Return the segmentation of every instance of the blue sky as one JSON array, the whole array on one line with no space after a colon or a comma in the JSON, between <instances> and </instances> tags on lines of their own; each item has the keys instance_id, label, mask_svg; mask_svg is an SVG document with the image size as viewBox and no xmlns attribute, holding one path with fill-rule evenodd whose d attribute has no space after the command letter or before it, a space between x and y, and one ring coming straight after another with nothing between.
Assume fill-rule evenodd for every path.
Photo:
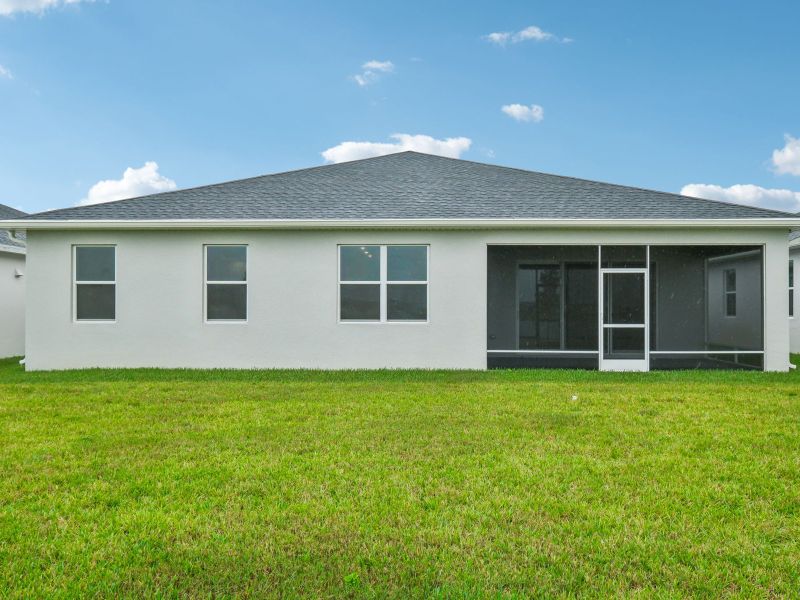
<instances>
[{"instance_id":1,"label":"blue sky","mask_svg":"<svg viewBox=\"0 0 800 600\"><path fill-rule=\"evenodd\" d=\"M676 192L691 183L695 194L800 211L800 37L800 3L795 1L545 2L252 2L0 0L0 202L34 211L323 164L325 155L336 161L406 147L434 150L468 159ZM338 146L347 141L366 142L358 147ZM390 138L394 134L431 137Z\"/></svg>"}]
</instances>

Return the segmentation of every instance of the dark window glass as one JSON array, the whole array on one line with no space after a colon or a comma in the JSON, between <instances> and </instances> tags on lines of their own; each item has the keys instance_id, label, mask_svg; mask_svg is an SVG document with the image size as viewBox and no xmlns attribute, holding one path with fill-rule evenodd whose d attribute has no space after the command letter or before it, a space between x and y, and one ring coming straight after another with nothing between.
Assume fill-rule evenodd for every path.
<instances>
[{"instance_id":1,"label":"dark window glass","mask_svg":"<svg viewBox=\"0 0 800 600\"><path fill-rule=\"evenodd\" d=\"M354 284L342 284L340 287L340 320L380 320L380 285L376 285L366 284L362 285Z\"/></svg>"},{"instance_id":2,"label":"dark window glass","mask_svg":"<svg viewBox=\"0 0 800 600\"><path fill-rule=\"evenodd\" d=\"M76 287L76 318L79 320L115 320L115 285L111 284L78 284Z\"/></svg>"},{"instance_id":3,"label":"dark window glass","mask_svg":"<svg viewBox=\"0 0 800 600\"><path fill-rule=\"evenodd\" d=\"M604 273L604 323L609 324L644 324L644 299L645 277L644 273Z\"/></svg>"},{"instance_id":4,"label":"dark window glass","mask_svg":"<svg viewBox=\"0 0 800 600\"><path fill-rule=\"evenodd\" d=\"M729 269L724 271L725 283L725 292L736 292L736 269Z\"/></svg>"},{"instance_id":5,"label":"dark window glass","mask_svg":"<svg viewBox=\"0 0 800 600\"><path fill-rule=\"evenodd\" d=\"M561 270L559 265L520 265L518 275L519 344L519 349L559 349L561 344Z\"/></svg>"},{"instance_id":6,"label":"dark window glass","mask_svg":"<svg viewBox=\"0 0 800 600\"><path fill-rule=\"evenodd\" d=\"M735 292L733 293L727 293L725 298L726 306L726 316L731 317L735 317L737 310L736 300L736 296Z\"/></svg>"},{"instance_id":7,"label":"dark window glass","mask_svg":"<svg viewBox=\"0 0 800 600\"><path fill-rule=\"evenodd\" d=\"M427 285L423 284L389 284L387 287L387 320L427 320Z\"/></svg>"},{"instance_id":8,"label":"dark window glass","mask_svg":"<svg viewBox=\"0 0 800 600\"><path fill-rule=\"evenodd\" d=\"M789 316L794 316L794 290L790 288L789 293Z\"/></svg>"},{"instance_id":9,"label":"dark window glass","mask_svg":"<svg viewBox=\"0 0 800 600\"><path fill-rule=\"evenodd\" d=\"M246 246L207 246L207 281L247 281L246 265L247 251Z\"/></svg>"},{"instance_id":10,"label":"dark window glass","mask_svg":"<svg viewBox=\"0 0 800 600\"><path fill-rule=\"evenodd\" d=\"M387 246L387 281L427 281L427 246Z\"/></svg>"},{"instance_id":11,"label":"dark window glass","mask_svg":"<svg viewBox=\"0 0 800 600\"><path fill-rule=\"evenodd\" d=\"M596 264L569 264L565 264L565 305L564 309L565 317L565 347L569 350L597 350L598 342L598 273Z\"/></svg>"},{"instance_id":12,"label":"dark window glass","mask_svg":"<svg viewBox=\"0 0 800 600\"><path fill-rule=\"evenodd\" d=\"M604 331L604 359L644 359L645 355L644 348L644 342L645 332L644 328L606 328Z\"/></svg>"},{"instance_id":13,"label":"dark window glass","mask_svg":"<svg viewBox=\"0 0 800 600\"><path fill-rule=\"evenodd\" d=\"M646 250L645 246L630 246L621 245L617 246L601 246L601 259L603 268L641 268L645 267L646 255Z\"/></svg>"},{"instance_id":14,"label":"dark window glass","mask_svg":"<svg viewBox=\"0 0 800 600\"><path fill-rule=\"evenodd\" d=\"M207 320L245 320L247 317L247 286L242 284L207 284Z\"/></svg>"},{"instance_id":15,"label":"dark window glass","mask_svg":"<svg viewBox=\"0 0 800 600\"><path fill-rule=\"evenodd\" d=\"M598 352L598 246L490 246L487 253L487 348L491 350L536 350L538 358L543 358L543 353L557 350L558 354L547 354L566 366L597 362L599 356L589 357L588 362L578 353L578 363L560 359L568 357L565 350Z\"/></svg>"},{"instance_id":16,"label":"dark window glass","mask_svg":"<svg viewBox=\"0 0 800 600\"><path fill-rule=\"evenodd\" d=\"M75 248L76 272L76 281L115 281L115 248L110 246L103 247L99 246L80 246Z\"/></svg>"},{"instance_id":17,"label":"dark window glass","mask_svg":"<svg viewBox=\"0 0 800 600\"><path fill-rule=\"evenodd\" d=\"M651 270L651 349L660 352L763 350L763 313L762 248L757 246L708 246L654 246L650 248Z\"/></svg>"},{"instance_id":18,"label":"dark window glass","mask_svg":"<svg viewBox=\"0 0 800 600\"><path fill-rule=\"evenodd\" d=\"M789 287L794 287L794 261L790 259L789 264Z\"/></svg>"},{"instance_id":19,"label":"dark window glass","mask_svg":"<svg viewBox=\"0 0 800 600\"><path fill-rule=\"evenodd\" d=\"M340 281L380 281L380 246L340 246Z\"/></svg>"}]
</instances>

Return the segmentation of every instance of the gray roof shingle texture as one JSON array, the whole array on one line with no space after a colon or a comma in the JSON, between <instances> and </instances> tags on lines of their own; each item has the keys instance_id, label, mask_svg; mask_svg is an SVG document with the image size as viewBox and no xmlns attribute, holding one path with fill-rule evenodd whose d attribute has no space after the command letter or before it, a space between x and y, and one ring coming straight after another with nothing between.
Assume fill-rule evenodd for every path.
<instances>
[{"instance_id":1,"label":"gray roof shingle texture","mask_svg":"<svg viewBox=\"0 0 800 600\"><path fill-rule=\"evenodd\" d=\"M25 242L17 239L12 238L7 230L0 229L0 246L25 248ZM28 214L0 203L0 220L9 220L25 216Z\"/></svg>"},{"instance_id":2,"label":"gray roof shingle texture","mask_svg":"<svg viewBox=\"0 0 800 600\"><path fill-rule=\"evenodd\" d=\"M411 152L404 152L386 156L263 176L107 203L58 210L32 215L29 219L76 220L192 220L388 219L721 219L790 217L785 213L646 190Z\"/></svg>"}]
</instances>

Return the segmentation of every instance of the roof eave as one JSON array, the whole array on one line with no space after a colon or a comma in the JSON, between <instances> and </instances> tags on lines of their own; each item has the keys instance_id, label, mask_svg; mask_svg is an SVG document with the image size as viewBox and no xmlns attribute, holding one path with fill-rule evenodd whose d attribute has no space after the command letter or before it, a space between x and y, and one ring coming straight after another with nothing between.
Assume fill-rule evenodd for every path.
<instances>
[{"instance_id":1,"label":"roof eave","mask_svg":"<svg viewBox=\"0 0 800 600\"><path fill-rule=\"evenodd\" d=\"M719 228L742 227L795 228L800 227L800 217L770 217L765 218L707 219L480 219L452 219L448 218L420 219L195 219L124 220L108 219L79 220L57 219L16 219L12 221L0 221L0 229L19 230L134 229L296 229L394 229L398 228L471 229L567 228Z\"/></svg>"}]
</instances>

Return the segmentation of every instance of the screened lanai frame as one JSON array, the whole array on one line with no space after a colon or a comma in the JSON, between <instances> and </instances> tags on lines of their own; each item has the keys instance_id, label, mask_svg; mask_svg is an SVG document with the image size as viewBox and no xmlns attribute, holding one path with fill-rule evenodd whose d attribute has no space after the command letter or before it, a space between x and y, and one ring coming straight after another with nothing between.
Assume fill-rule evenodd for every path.
<instances>
[{"instance_id":1,"label":"screened lanai frame","mask_svg":"<svg viewBox=\"0 0 800 600\"><path fill-rule=\"evenodd\" d=\"M596 362L591 368L602 368L604 349L604 333L608 326L604 323L603 304L603 277L610 272L640 272L644 274L644 323L638 326L644 330L644 348L645 370L653 369L651 358L675 359L671 366L662 361L655 369L686 368L699 368L675 366L682 359L705 363L725 361L713 368L756 368L760 370L764 367L766 319L765 293L766 249L763 243L735 243L694 241L682 243L660 243L614 242L606 244L599 243L566 243L555 241L537 242L486 242L487 258L492 247L513 249L530 248L597 249L592 263L597 275L597 347L592 349L565 349L563 343L564 331L568 326L563 313L568 291L561 289L561 347L542 349L520 348L520 297L516 288L514 321L517 329L514 347L491 347L494 336L490 334L492 306L491 288L492 264L487 259L487 357L491 358L536 357L552 358L562 356L567 360L573 356ZM659 274L660 264L655 264L650 250L668 248L723 248L732 250L740 247L743 252L732 252L702 257L705 277L702 290L705 329L702 349L658 349L661 335L660 324L664 322L659 308L651 310L652 293L661 302L659 287L663 285ZM754 315L746 325L757 328L757 338L751 335L750 344L745 343L742 348L724 349L724 341L717 350L708 338L712 306L710 298L715 285L709 267L710 262L733 260L748 256L753 259L756 255L761 259L750 264L754 267L757 263L760 288L757 300L753 300L760 312L758 319ZM645 253L642 267L633 269L603 267L603 247L630 247L643 248ZM515 277L520 265L548 262L525 258L513 260ZM567 261L562 258L554 263L561 266L561 285L566 286L568 281L563 275ZM651 346L651 333L656 336ZM691 348L694 344L690 341L685 345ZM513 285L519 286L518 278ZM651 283L655 284L651 293Z\"/></svg>"}]
</instances>

